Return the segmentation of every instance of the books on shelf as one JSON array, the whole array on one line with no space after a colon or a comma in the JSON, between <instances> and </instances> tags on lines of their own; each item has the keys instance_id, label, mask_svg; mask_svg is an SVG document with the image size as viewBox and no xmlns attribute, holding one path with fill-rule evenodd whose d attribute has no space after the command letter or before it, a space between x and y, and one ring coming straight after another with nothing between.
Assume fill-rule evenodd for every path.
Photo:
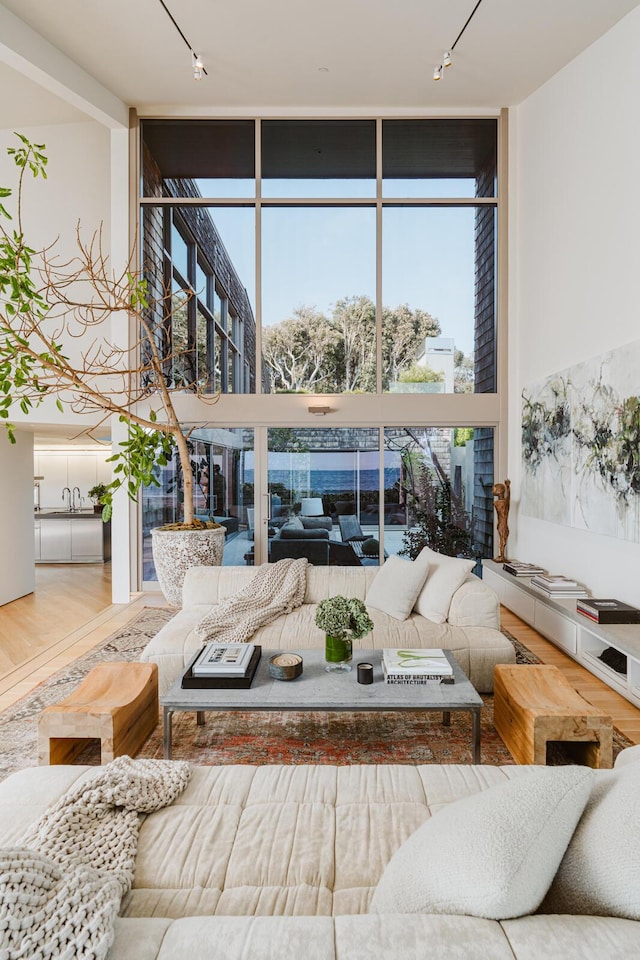
<instances>
[{"instance_id":1,"label":"books on shelf","mask_svg":"<svg viewBox=\"0 0 640 960\"><path fill-rule=\"evenodd\" d=\"M235 644L222 644L210 643L205 645L192 666L192 672L194 676L217 676L221 677L244 676L256 645L243 643Z\"/></svg>"},{"instance_id":2,"label":"books on shelf","mask_svg":"<svg viewBox=\"0 0 640 960\"><path fill-rule=\"evenodd\" d=\"M584 586L575 581L560 575L536 575L531 578L531 585L544 593L547 597L554 598L588 598L588 593Z\"/></svg>"},{"instance_id":3,"label":"books on shelf","mask_svg":"<svg viewBox=\"0 0 640 960\"><path fill-rule=\"evenodd\" d=\"M615 624L640 623L640 609L611 598L590 598L577 600L577 611L594 622L604 624Z\"/></svg>"},{"instance_id":4,"label":"books on shelf","mask_svg":"<svg viewBox=\"0 0 640 960\"><path fill-rule=\"evenodd\" d=\"M537 574L545 574L548 572L543 568L535 563L522 562L514 560L503 562L503 570L517 577L531 577Z\"/></svg>"},{"instance_id":5,"label":"books on shelf","mask_svg":"<svg viewBox=\"0 0 640 960\"><path fill-rule=\"evenodd\" d=\"M392 684L418 684L448 682L453 682L453 668L441 649L383 649L383 655L382 664L386 682Z\"/></svg>"}]
</instances>

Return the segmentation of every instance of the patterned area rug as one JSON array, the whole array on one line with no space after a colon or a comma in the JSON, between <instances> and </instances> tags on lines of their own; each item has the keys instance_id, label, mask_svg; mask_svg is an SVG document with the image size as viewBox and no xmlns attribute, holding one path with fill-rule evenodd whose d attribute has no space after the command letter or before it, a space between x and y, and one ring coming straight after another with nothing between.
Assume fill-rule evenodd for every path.
<instances>
[{"instance_id":1,"label":"patterned area rug","mask_svg":"<svg viewBox=\"0 0 640 960\"><path fill-rule=\"evenodd\" d=\"M203 764L238 763L256 764L279 763L466 763L471 762L471 718L469 713L451 713L451 727L443 727L440 715L412 711L404 713L206 713L204 726L197 726L194 714L173 714L173 757ZM142 610L135 619L122 630L41 684L17 703L0 714L0 779L19 769L37 764L37 718L44 707L65 697L96 664L106 661L135 660L149 640L172 616L173 611L150 607ZM490 764L508 764L514 762L493 725L493 696L483 694L484 706L481 713L482 762ZM162 726L160 722L137 756L153 758L162 758ZM540 660L513 636L502 630L515 646L518 663L536 663ZM98 745L90 745L78 762L99 763ZM631 742L614 730L614 754Z\"/></svg>"}]
</instances>

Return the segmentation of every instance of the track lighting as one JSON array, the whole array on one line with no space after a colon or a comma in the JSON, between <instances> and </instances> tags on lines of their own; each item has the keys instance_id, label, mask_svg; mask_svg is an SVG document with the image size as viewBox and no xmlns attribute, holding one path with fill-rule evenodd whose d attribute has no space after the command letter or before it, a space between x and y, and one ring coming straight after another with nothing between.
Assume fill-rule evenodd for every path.
<instances>
[{"instance_id":1,"label":"track lighting","mask_svg":"<svg viewBox=\"0 0 640 960\"><path fill-rule=\"evenodd\" d=\"M181 38L190 51L192 58L193 80L201 80L203 76L207 76L207 72L201 59L195 52L189 41L177 22L164 0L158 0Z\"/></svg>"},{"instance_id":2,"label":"track lighting","mask_svg":"<svg viewBox=\"0 0 640 960\"><path fill-rule=\"evenodd\" d=\"M443 77L444 69L452 66L452 54L455 48L483 0L477 0L474 7L451 47L443 55L442 62L434 67L433 74L433 81L440 81Z\"/></svg>"}]
</instances>

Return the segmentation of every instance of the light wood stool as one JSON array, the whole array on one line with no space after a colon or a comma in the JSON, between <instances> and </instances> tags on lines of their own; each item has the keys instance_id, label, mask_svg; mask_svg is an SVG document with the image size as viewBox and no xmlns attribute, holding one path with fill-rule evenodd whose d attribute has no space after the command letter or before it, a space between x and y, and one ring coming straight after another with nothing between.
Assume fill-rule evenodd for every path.
<instances>
[{"instance_id":1,"label":"light wood stool","mask_svg":"<svg viewBox=\"0 0 640 960\"><path fill-rule=\"evenodd\" d=\"M494 667L494 725L516 762L522 764L547 764L547 744L553 742L572 742L571 750L576 762L595 767L611 768L612 764L612 718L587 702L575 691L558 668L552 665L502 665Z\"/></svg>"},{"instance_id":2,"label":"light wood stool","mask_svg":"<svg viewBox=\"0 0 640 960\"><path fill-rule=\"evenodd\" d=\"M94 667L76 689L60 702L46 707L41 714L38 723L39 754L38 761L40 765L69 763L83 750L88 739L99 739L101 747L101 764L107 763L118 756L129 755L134 756L157 724L159 713L157 663L107 662Z\"/></svg>"}]
</instances>

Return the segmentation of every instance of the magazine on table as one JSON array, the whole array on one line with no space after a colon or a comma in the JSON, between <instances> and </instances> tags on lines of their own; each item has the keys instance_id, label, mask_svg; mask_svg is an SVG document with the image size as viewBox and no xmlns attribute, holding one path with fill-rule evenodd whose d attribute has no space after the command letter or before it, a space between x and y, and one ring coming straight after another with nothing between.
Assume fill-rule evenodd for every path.
<instances>
[{"instance_id":1,"label":"magazine on table","mask_svg":"<svg viewBox=\"0 0 640 960\"><path fill-rule=\"evenodd\" d=\"M194 663L192 669L193 676L243 676L247 669L256 645L243 643L235 644L222 644L210 643L205 645L200 655Z\"/></svg>"}]
</instances>

